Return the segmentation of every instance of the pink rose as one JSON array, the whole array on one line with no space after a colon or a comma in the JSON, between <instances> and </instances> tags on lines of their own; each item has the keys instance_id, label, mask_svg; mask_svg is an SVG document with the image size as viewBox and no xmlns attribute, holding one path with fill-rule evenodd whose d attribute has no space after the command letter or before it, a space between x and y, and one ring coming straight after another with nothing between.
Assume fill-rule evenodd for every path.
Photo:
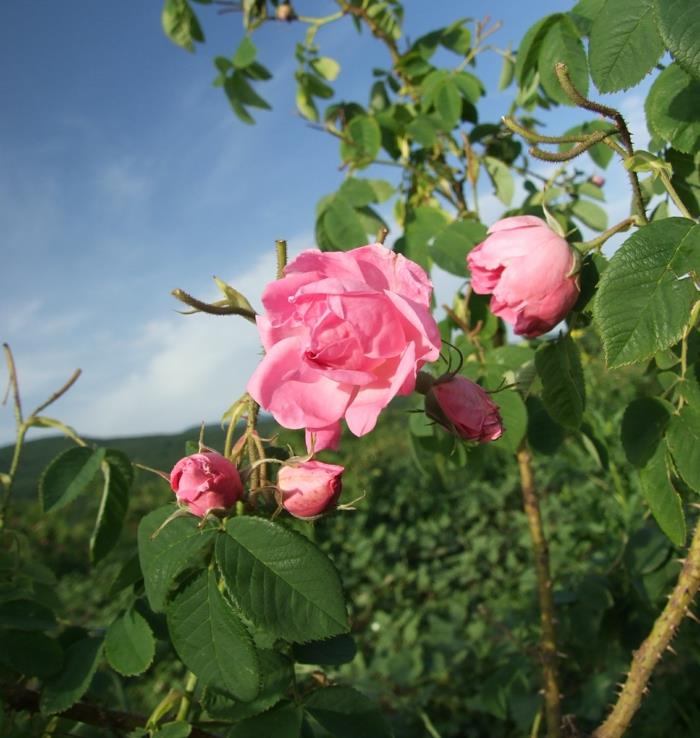
<instances>
[{"instance_id":1,"label":"pink rose","mask_svg":"<svg viewBox=\"0 0 700 738\"><path fill-rule=\"evenodd\" d=\"M550 330L564 318L577 300L579 293L578 277L574 274L577 262L576 255L564 238L555 233L542 219L532 216L517 216L499 220L489 229L487 238L469 253L467 259L471 274L471 287L477 294L492 294L490 306L492 312L514 326L515 333L530 338L536 337Z\"/></svg>"},{"instance_id":2,"label":"pink rose","mask_svg":"<svg viewBox=\"0 0 700 738\"><path fill-rule=\"evenodd\" d=\"M454 434L464 439L483 443L499 439L504 430L498 407L481 387L463 376L447 374L435 381L427 392L425 405L428 416Z\"/></svg>"},{"instance_id":3,"label":"pink rose","mask_svg":"<svg viewBox=\"0 0 700 738\"><path fill-rule=\"evenodd\" d=\"M242 497L243 487L237 468L226 457L214 452L192 454L179 460L173 468L170 475L171 486L179 502L186 504L190 512L199 517L203 517L210 509L229 509Z\"/></svg>"},{"instance_id":4,"label":"pink rose","mask_svg":"<svg viewBox=\"0 0 700 738\"><path fill-rule=\"evenodd\" d=\"M418 265L376 243L344 252L323 253L315 250L304 251L286 267L284 277L269 284L262 295L265 314L256 319L266 355L248 382L248 392L286 428L307 428L307 445L311 448L311 434L315 434L314 449L337 448L340 433L340 420L344 417L351 431L359 437L373 430L380 412L394 396L410 394L414 388L418 369L426 362L435 360L439 357L440 335L429 308L432 286L426 274Z\"/></svg>"},{"instance_id":5,"label":"pink rose","mask_svg":"<svg viewBox=\"0 0 700 738\"><path fill-rule=\"evenodd\" d=\"M282 505L293 516L304 519L315 517L335 506L340 495L342 487L341 477L345 467L312 460L291 466L283 466L278 473L277 485L282 495Z\"/></svg>"}]
</instances>

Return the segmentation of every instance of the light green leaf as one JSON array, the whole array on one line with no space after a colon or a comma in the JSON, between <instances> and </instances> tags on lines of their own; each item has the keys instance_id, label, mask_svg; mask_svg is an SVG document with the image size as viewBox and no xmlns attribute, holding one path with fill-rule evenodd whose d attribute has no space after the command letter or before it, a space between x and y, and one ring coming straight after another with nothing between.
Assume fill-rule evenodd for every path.
<instances>
[{"instance_id":1,"label":"light green leaf","mask_svg":"<svg viewBox=\"0 0 700 738\"><path fill-rule=\"evenodd\" d=\"M658 30L653 11L654 0L607 0L595 19L590 33L589 58L591 75L596 86L600 92L612 92L632 87L642 80L653 68L659 60L664 50L664 45Z\"/></svg>"},{"instance_id":2,"label":"light green leaf","mask_svg":"<svg viewBox=\"0 0 700 738\"><path fill-rule=\"evenodd\" d=\"M238 69L242 69L251 65L255 60L257 53L257 49L249 36L244 36L235 53L232 62L234 67Z\"/></svg>"},{"instance_id":3,"label":"light green leaf","mask_svg":"<svg viewBox=\"0 0 700 738\"><path fill-rule=\"evenodd\" d=\"M155 655L155 640L150 627L144 617L133 609L129 609L115 620L108 628L105 643L105 654L109 663L116 671L125 676L134 676L142 673L148 669L152 662Z\"/></svg>"},{"instance_id":4,"label":"light green leaf","mask_svg":"<svg viewBox=\"0 0 700 738\"><path fill-rule=\"evenodd\" d=\"M437 234L433 244L429 246L429 252L431 257L438 266L450 273L464 278L468 275L466 259L467 255L475 246L486 238L486 227L477 221L465 221L454 221Z\"/></svg>"},{"instance_id":5,"label":"light green leaf","mask_svg":"<svg viewBox=\"0 0 700 738\"><path fill-rule=\"evenodd\" d=\"M260 669L257 653L251 637L241 620L219 590L214 572L209 570L200 574L174 597L167 610L168 627L174 648L184 663L203 683L224 690L240 700L247 701L253 700L258 695L260 686Z\"/></svg>"},{"instance_id":6,"label":"light green leaf","mask_svg":"<svg viewBox=\"0 0 700 738\"><path fill-rule=\"evenodd\" d=\"M189 51L194 51L194 42L204 42L204 36L199 21L186 0L165 0L161 16L162 27L167 36L176 44Z\"/></svg>"},{"instance_id":7,"label":"light green leaf","mask_svg":"<svg viewBox=\"0 0 700 738\"><path fill-rule=\"evenodd\" d=\"M700 226L687 219L669 218L644 227L632 235L615 254L601 278L594 309L594 316L600 332L608 366L616 367L641 361L674 344L681 338L689 317L691 308L700 296L688 272L700 273Z\"/></svg>"},{"instance_id":8,"label":"light green leaf","mask_svg":"<svg viewBox=\"0 0 700 738\"><path fill-rule=\"evenodd\" d=\"M376 201L375 191L371 184L371 180L351 177L344 180L337 194L344 198L355 208L360 208Z\"/></svg>"},{"instance_id":9,"label":"light green leaf","mask_svg":"<svg viewBox=\"0 0 700 738\"><path fill-rule=\"evenodd\" d=\"M535 355L535 364L543 385L542 400L549 415L558 423L566 428L577 429L581 424L585 407L585 383L578 348L569 335L547 343L538 349Z\"/></svg>"},{"instance_id":10,"label":"light green leaf","mask_svg":"<svg viewBox=\"0 0 700 738\"><path fill-rule=\"evenodd\" d=\"M670 418L670 411L667 405L659 399L651 397L643 397L634 400L628 405L623 416L621 428L621 441L629 462L640 468L645 466L654 455L662 439Z\"/></svg>"},{"instance_id":11,"label":"light green leaf","mask_svg":"<svg viewBox=\"0 0 700 738\"><path fill-rule=\"evenodd\" d=\"M370 179L372 180L367 180L374 192L375 196L374 202L381 203L387 200L396 192L396 188L389 181L378 179Z\"/></svg>"},{"instance_id":12,"label":"light green leaf","mask_svg":"<svg viewBox=\"0 0 700 738\"><path fill-rule=\"evenodd\" d=\"M216 559L228 589L246 615L255 623L281 638L297 642L305 642L333 636L348 631L347 616L341 582L332 562L307 538L282 526L260 518L250 517L238 517L227 521L226 534L217 538Z\"/></svg>"},{"instance_id":13,"label":"light green leaf","mask_svg":"<svg viewBox=\"0 0 700 738\"><path fill-rule=\"evenodd\" d=\"M515 64L512 58L508 55L504 55L498 83L498 88L500 92L508 88L512 83L514 76Z\"/></svg>"},{"instance_id":14,"label":"light green leaf","mask_svg":"<svg viewBox=\"0 0 700 738\"><path fill-rule=\"evenodd\" d=\"M605 0L581 0L570 10L570 15L583 35L588 37L595 19L605 3Z\"/></svg>"},{"instance_id":15,"label":"light green leaf","mask_svg":"<svg viewBox=\"0 0 700 738\"><path fill-rule=\"evenodd\" d=\"M572 20L567 15L563 15L548 30L541 47L538 59L538 68L541 84L548 96L559 103L570 105L575 105L566 94L559 83L555 70L555 65L560 62L565 63L575 87L585 96L588 92L588 68L585 51L577 29Z\"/></svg>"},{"instance_id":16,"label":"light green leaf","mask_svg":"<svg viewBox=\"0 0 700 738\"><path fill-rule=\"evenodd\" d=\"M572 215L586 225L591 228L598 231L602 231L606 229L608 223L606 211L599 206L587 200L579 199L573 202L571 209Z\"/></svg>"},{"instance_id":17,"label":"light green leaf","mask_svg":"<svg viewBox=\"0 0 700 738\"><path fill-rule=\"evenodd\" d=\"M335 250L345 251L363 245L367 242L367 235L356 210L344 197L337 195L325 211L322 218L323 227Z\"/></svg>"},{"instance_id":18,"label":"light green leaf","mask_svg":"<svg viewBox=\"0 0 700 738\"><path fill-rule=\"evenodd\" d=\"M315 59L311 62L311 65L315 71L328 81L334 81L337 77L340 71L340 64L335 60L329 57L322 56Z\"/></svg>"},{"instance_id":19,"label":"light green leaf","mask_svg":"<svg viewBox=\"0 0 700 738\"><path fill-rule=\"evenodd\" d=\"M700 493L700 409L691 405L685 405L679 415L674 415L671 419L667 435L667 442L675 463L676 468L680 476L693 490Z\"/></svg>"},{"instance_id":20,"label":"light green leaf","mask_svg":"<svg viewBox=\"0 0 700 738\"><path fill-rule=\"evenodd\" d=\"M169 505L151 512L141 521L138 531L138 541L139 555L146 592L151 608L156 612L162 612L165 608L166 598L175 577L202 557L204 548L213 541L213 528L198 529L198 518L190 515L175 518L161 528L163 524L176 510L175 506Z\"/></svg>"},{"instance_id":21,"label":"light green leaf","mask_svg":"<svg viewBox=\"0 0 700 738\"><path fill-rule=\"evenodd\" d=\"M360 115L352 118L345 128L343 138L340 145L340 155L343 162L348 162L357 168L363 168L369 165L377 157L381 144L381 132L377 122L372 116Z\"/></svg>"},{"instance_id":22,"label":"light green leaf","mask_svg":"<svg viewBox=\"0 0 700 738\"><path fill-rule=\"evenodd\" d=\"M642 491L654 517L660 528L675 545L681 546L685 543L686 535L685 518L680 497L671 484L668 468L666 444L661 442L653 456L644 468L640 470L640 476Z\"/></svg>"},{"instance_id":23,"label":"light green leaf","mask_svg":"<svg viewBox=\"0 0 700 738\"><path fill-rule=\"evenodd\" d=\"M515 190L514 179L508 166L500 160L486 155L482 160L488 174L493 184L496 196L504 205L509 206L512 200Z\"/></svg>"},{"instance_id":24,"label":"light green leaf","mask_svg":"<svg viewBox=\"0 0 700 738\"><path fill-rule=\"evenodd\" d=\"M52 460L41 476L39 483L39 496L44 513L55 511L70 503L86 490L98 471L106 453L104 447L96 450L86 447L76 447L67 450Z\"/></svg>"},{"instance_id":25,"label":"light green leaf","mask_svg":"<svg viewBox=\"0 0 700 738\"><path fill-rule=\"evenodd\" d=\"M46 681L40 697L40 709L43 714L55 714L68 709L86 693L91 683L102 654L103 642L101 638L86 638L75 642L66 649L63 667L59 674Z\"/></svg>"},{"instance_id":26,"label":"light green leaf","mask_svg":"<svg viewBox=\"0 0 700 738\"><path fill-rule=\"evenodd\" d=\"M655 0L655 12L660 33L667 47L684 70L700 80L700 6L696 0Z\"/></svg>"},{"instance_id":27,"label":"light green leaf","mask_svg":"<svg viewBox=\"0 0 700 738\"><path fill-rule=\"evenodd\" d=\"M431 117L424 115L418 115L406 126L406 131L410 137L414 139L420 146L428 148L433 146L437 139L437 135L440 129L439 125L433 121Z\"/></svg>"},{"instance_id":28,"label":"light green leaf","mask_svg":"<svg viewBox=\"0 0 700 738\"><path fill-rule=\"evenodd\" d=\"M675 62L662 71L654 82L645 103L645 111L650 132L654 135L670 142L674 149L689 154L696 153L700 144L700 118L697 113L700 108L700 82L690 76Z\"/></svg>"},{"instance_id":29,"label":"light green leaf","mask_svg":"<svg viewBox=\"0 0 700 738\"><path fill-rule=\"evenodd\" d=\"M102 462L102 470L104 478L104 486L95 526L90 543L90 557L93 564L98 562L111 551L118 541L129 504L129 493L133 478L133 467L128 457L122 452L112 449L108 449Z\"/></svg>"},{"instance_id":30,"label":"light green leaf","mask_svg":"<svg viewBox=\"0 0 700 738\"><path fill-rule=\"evenodd\" d=\"M313 691L304 701L304 708L329 732L337 738L392 738L392 732L377 705L352 687L334 686Z\"/></svg>"}]
</instances>

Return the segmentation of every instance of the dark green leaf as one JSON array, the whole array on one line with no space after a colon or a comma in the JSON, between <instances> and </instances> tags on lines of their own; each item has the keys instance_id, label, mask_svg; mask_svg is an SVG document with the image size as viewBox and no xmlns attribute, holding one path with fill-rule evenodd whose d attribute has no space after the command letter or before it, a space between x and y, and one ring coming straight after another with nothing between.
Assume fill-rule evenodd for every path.
<instances>
[{"instance_id":1,"label":"dark green leaf","mask_svg":"<svg viewBox=\"0 0 700 738\"><path fill-rule=\"evenodd\" d=\"M155 640L152 632L146 620L136 610L130 609L118 617L110 626L107 631L105 643L105 655L111 667L124 676L134 676L142 673L148 669L155 655Z\"/></svg>"},{"instance_id":2,"label":"dark green leaf","mask_svg":"<svg viewBox=\"0 0 700 738\"><path fill-rule=\"evenodd\" d=\"M293 644L293 654L295 661L305 664L331 665L335 666L352 661L356 655L357 649L354 638L348 634L343 634L324 640L311 642L304 644ZM415 413L411 419L419 416Z\"/></svg>"},{"instance_id":3,"label":"dark green leaf","mask_svg":"<svg viewBox=\"0 0 700 738\"><path fill-rule=\"evenodd\" d=\"M29 599L14 599L0 603L0 626L29 631L38 631L50 629L56 625L55 617L52 611L44 605Z\"/></svg>"},{"instance_id":4,"label":"dark green leaf","mask_svg":"<svg viewBox=\"0 0 700 738\"><path fill-rule=\"evenodd\" d=\"M356 210L352 206L344 197L337 195L323 214L323 227L335 250L348 250L363 245L367 242L367 235Z\"/></svg>"},{"instance_id":5,"label":"dark green leaf","mask_svg":"<svg viewBox=\"0 0 700 738\"><path fill-rule=\"evenodd\" d=\"M192 729L191 725L182 721L172 721L161 724L153 734L153 738L188 738Z\"/></svg>"},{"instance_id":6,"label":"dark green leaf","mask_svg":"<svg viewBox=\"0 0 700 738\"><path fill-rule=\"evenodd\" d=\"M347 632L348 627L344 596L340 579L331 561L309 539L286 528L263 519L251 517L237 517L226 522L226 535L217 536L216 559L227 586L241 608L249 618L280 638L303 643Z\"/></svg>"},{"instance_id":7,"label":"dark green leaf","mask_svg":"<svg viewBox=\"0 0 700 738\"><path fill-rule=\"evenodd\" d=\"M392 732L378 707L361 693L349 687L335 686L317 690L304 700L304 708L328 731L336 738L392 738Z\"/></svg>"},{"instance_id":8,"label":"dark green leaf","mask_svg":"<svg viewBox=\"0 0 700 738\"><path fill-rule=\"evenodd\" d=\"M351 177L344 181L338 191L339 195L350 203L353 207L358 208L365 206L376 201L375 193L370 180Z\"/></svg>"},{"instance_id":9,"label":"dark green leaf","mask_svg":"<svg viewBox=\"0 0 700 738\"><path fill-rule=\"evenodd\" d=\"M522 40L518 49L516 59L514 72L516 81L521 87L525 85L529 72L535 68L540 52L542 44L550 28L562 17L560 13L556 13L542 18L529 28Z\"/></svg>"},{"instance_id":10,"label":"dark green leaf","mask_svg":"<svg viewBox=\"0 0 700 738\"><path fill-rule=\"evenodd\" d=\"M476 221L455 221L449 225L436 235L434 242L429 248L430 255L437 265L446 271L465 278L468 274L466 260L467 254L479 243L486 238L486 227Z\"/></svg>"},{"instance_id":11,"label":"dark green leaf","mask_svg":"<svg viewBox=\"0 0 700 738\"><path fill-rule=\"evenodd\" d=\"M500 160L486 155L482 160L488 174L493 184L496 196L504 205L509 206L512 200L515 189L514 179L508 166Z\"/></svg>"},{"instance_id":12,"label":"dark green leaf","mask_svg":"<svg viewBox=\"0 0 700 738\"><path fill-rule=\"evenodd\" d=\"M541 400L535 396L529 396L526 401L528 416L527 438L530 445L534 451L547 455L555 453L561 445L565 436L564 428L553 420L547 412Z\"/></svg>"},{"instance_id":13,"label":"dark green leaf","mask_svg":"<svg viewBox=\"0 0 700 738\"><path fill-rule=\"evenodd\" d=\"M664 45L658 30L653 11L654 0L607 0L594 21L590 34L589 57L591 75L598 90L602 92L612 92L632 87L643 79L653 68L659 60L664 50Z\"/></svg>"},{"instance_id":14,"label":"dark green leaf","mask_svg":"<svg viewBox=\"0 0 700 738\"><path fill-rule=\"evenodd\" d=\"M435 109L441 118L445 129L450 131L459 121L461 116L462 106L461 98L459 90L455 81L448 77L438 86L434 94L433 101Z\"/></svg>"},{"instance_id":15,"label":"dark green leaf","mask_svg":"<svg viewBox=\"0 0 700 738\"><path fill-rule=\"evenodd\" d=\"M695 491L700 493L700 410L696 407L687 404L679 414L672 416L667 435L667 442L673 457L677 471L683 480Z\"/></svg>"},{"instance_id":16,"label":"dark green leaf","mask_svg":"<svg viewBox=\"0 0 700 738\"><path fill-rule=\"evenodd\" d=\"M431 117L424 115L419 115L407 126L406 131L410 137L414 139L421 147L432 147L435 143L437 139L437 135L440 129L438 124L434 122Z\"/></svg>"},{"instance_id":17,"label":"dark green leaf","mask_svg":"<svg viewBox=\"0 0 700 738\"><path fill-rule=\"evenodd\" d=\"M555 65L560 62L565 63L575 87L585 96L588 91L588 68L585 51L577 29L572 20L567 15L562 15L548 30L540 49L538 60L538 69L542 86L549 97L558 102L568 105L574 105L573 101L569 98L560 85L555 70Z\"/></svg>"},{"instance_id":18,"label":"dark green leaf","mask_svg":"<svg viewBox=\"0 0 700 738\"><path fill-rule=\"evenodd\" d=\"M49 678L61 669L63 662L63 650L57 641L40 632L31 632L16 630L1 630L0 635L0 661L14 670L26 676L35 676L43 680Z\"/></svg>"},{"instance_id":19,"label":"dark green leaf","mask_svg":"<svg viewBox=\"0 0 700 738\"><path fill-rule=\"evenodd\" d=\"M700 118L697 112L700 108L700 82L690 76L675 62L667 67L657 78L651 88L645 104L646 117L650 132L655 136L669 141L674 149L689 154L696 154L700 144Z\"/></svg>"},{"instance_id":20,"label":"dark green leaf","mask_svg":"<svg viewBox=\"0 0 700 738\"><path fill-rule=\"evenodd\" d=\"M68 647L65 653L63 668L58 675L45 682L40 699L40 709L43 714L53 714L61 712L69 708L87 692L100 660L103 646L102 638L86 638L77 641Z\"/></svg>"},{"instance_id":21,"label":"dark green leaf","mask_svg":"<svg viewBox=\"0 0 700 738\"><path fill-rule=\"evenodd\" d=\"M162 27L167 36L176 44L190 51L194 51L194 42L204 42L204 36L199 21L186 0L165 0L161 16Z\"/></svg>"},{"instance_id":22,"label":"dark green leaf","mask_svg":"<svg viewBox=\"0 0 700 738\"><path fill-rule=\"evenodd\" d=\"M633 234L615 254L601 278L594 313L601 335L608 366L615 367L647 359L660 350L676 343L681 337L687 323L692 305L699 299L693 280L686 276L691 272L700 273L700 227L689 220L680 218L669 218L648 225Z\"/></svg>"},{"instance_id":23,"label":"dark green leaf","mask_svg":"<svg viewBox=\"0 0 700 738\"><path fill-rule=\"evenodd\" d=\"M700 81L700 6L696 0L655 0L655 12L660 33L667 47L679 64L690 74Z\"/></svg>"},{"instance_id":24,"label":"dark green leaf","mask_svg":"<svg viewBox=\"0 0 700 738\"><path fill-rule=\"evenodd\" d=\"M263 736L271 738L300 738L303 715L302 708L292 703L286 703L259 715L246 719L235 725L229 733L227 738L263 738Z\"/></svg>"},{"instance_id":25,"label":"dark green leaf","mask_svg":"<svg viewBox=\"0 0 700 738\"><path fill-rule=\"evenodd\" d=\"M644 496L659 527L675 545L682 546L685 542L686 536L685 519L680 497L671 484L668 470L666 444L660 443L654 455L640 472L641 485Z\"/></svg>"},{"instance_id":26,"label":"dark green leaf","mask_svg":"<svg viewBox=\"0 0 700 738\"><path fill-rule=\"evenodd\" d=\"M580 0L570 12L570 15L584 37L589 35L594 21L604 4L606 0Z\"/></svg>"},{"instance_id":27,"label":"dark green leaf","mask_svg":"<svg viewBox=\"0 0 700 738\"><path fill-rule=\"evenodd\" d=\"M548 343L539 348L535 355L535 364L543 386L542 399L549 415L558 423L567 428L576 429L581 425L585 403L585 383L578 348L569 335Z\"/></svg>"},{"instance_id":28,"label":"dark green leaf","mask_svg":"<svg viewBox=\"0 0 700 738\"><path fill-rule=\"evenodd\" d=\"M86 490L96 474L105 456L106 451L102 448L96 450L86 447L76 447L67 450L52 460L42 475L39 484L39 495L44 512L55 511L70 503Z\"/></svg>"},{"instance_id":29,"label":"dark green leaf","mask_svg":"<svg viewBox=\"0 0 700 738\"><path fill-rule=\"evenodd\" d=\"M271 109L269 104L261 97L257 93L248 81L243 71L237 70L234 74L227 78L224 84L224 88L228 97L232 104L235 101L241 105L254 107L268 110Z\"/></svg>"},{"instance_id":30,"label":"dark green leaf","mask_svg":"<svg viewBox=\"0 0 700 738\"><path fill-rule=\"evenodd\" d=\"M200 574L172 599L167 612L168 626L174 648L184 663L203 683L221 689L244 701L253 700L258 695L260 686L260 671L257 653L250 635L241 620L219 590L213 570Z\"/></svg>"},{"instance_id":31,"label":"dark green leaf","mask_svg":"<svg viewBox=\"0 0 700 738\"><path fill-rule=\"evenodd\" d=\"M151 608L156 612L162 612L165 608L166 598L175 577L201 557L204 548L212 542L214 530L210 528L198 529L198 518L189 515L173 519L162 528L163 524L176 509L173 505L169 505L152 512L141 521L138 531L138 543L141 568L143 573L146 592Z\"/></svg>"},{"instance_id":32,"label":"dark green leaf","mask_svg":"<svg viewBox=\"0 0 700 738\"><path fill-rule=\"evenodd\" d=\"M359 115L352 118L345 128L343 138L340 145L340 155L343 162L348 162L358 169L368 166L376 157L381 145L381 132L378 124L373 117Z\"/></svg>"},{"instance_id":33,"label":"dark green leaf","mask_svg":"<svg viewBox=\"0 0 700 738\"><path fill-rule=\"evenodd\" d=\"M102 464L102 468L104 479L104 486L95 526L90 543L90 557L93 564L97 563L109 553L116 544L121 533L129 502L129 493L133 478L133 467L128 457L120 451L108 449Z\"/></svg>"},{"instance_id":34,"label":"dark green leaf","mask_svg":"<svg viewBox=\"0 0 700 738\"><path fill-rule=\"evenodd\" d=\"M649 397L643 397L632 401L627 407L624 414L621 427L621 434L622 442L628 461L638 467L644 467L654 455L660 443L670 419L670 411L665 403L655 398Z\"/></svg>"},{"instance_id":35,"label":"dark green leaf","mask_svg":"<svg viewBox=\"0 0 700 738\"><path fill-rule=\"evenodd\" d=\"M666 160L673 166L673 175L671 181L679 196L693 218L700 218L700 151L693 155L685 154L670 148L666 153Z\"/></svg>"}]
</instances>

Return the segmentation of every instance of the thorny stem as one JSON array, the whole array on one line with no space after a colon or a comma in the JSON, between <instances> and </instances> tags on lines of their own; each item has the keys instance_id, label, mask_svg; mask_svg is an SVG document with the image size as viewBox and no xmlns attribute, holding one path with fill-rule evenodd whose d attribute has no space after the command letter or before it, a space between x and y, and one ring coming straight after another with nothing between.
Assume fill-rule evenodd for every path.
<instances>
[{"instance_id":1,"label":"thorny stem","mask_svg":"<svg viewBox=\"0 0 700 738\"><path fill-rule=\"evenodd\" d=\"M31 414L32 418L36 416L68 391L78 379L82 373L81 369L76 369L63 386L56 391L43 403L36 408Z\"/></svg>"},{"instance_id":2,"label":"thorny stem","mask_svg":"<svg viewBox=\"0 0 700 738\"><path fill-rule=\"evenodd\" d=\"M629 217L610 227L597 237L592 240L575 244L576 248L582 253L585 254L591 251L598 250L606 243L608 239L617 233L628 230L631 226L636 224L637 220L636 217Z\"/></svg>"},{"instance_id":3,"label":"thorny stem","mask_svg":"<svg viewBox=\"0 0 700 738\"><path fill-rule=\"evenodd\" d=\"M567 143L576 143L585 142L589 138L591 134L576 134L557 136L548 136L540 134L521 125L511 116L503 116L501 119L504 125L510 130L531 142L552 144ZM604 134L603 138L618 133L614 128L607 131L601 131L595 132Z\"/></svg>"},{"instance_id":4,"label":"thorny stem","mask_svg":"<svg viewBox=\"0 0 700 738\"><path fill-rule=\"evenodd\" d=\"M560 62L555 65L555 72L562 88L569 98L579 107L590 110L610 119L614 122L627 154L631 156L634 151L630 133L625 120L621 113L615 109L585 98L577 89L571 79L566 64ZM643 198L637 175L634 171L628 170L628 175L633 192L634 206L644 223L649 223L645 210Z\"/></svg>"},{"instance_id":5,"label":"thorny stem","mask_svg":"<svg viewBox=\"0 0 700 738\"><path fill-rule=\"evenodd\" d=\"M544 686L545 715L548 738L561 738L561 722L560 695L558 681L558 660L556 644L554 610L547 541L544 534L537 492L535 488L532 467L531 454L525 446L517 452L517 458L520 476L524 510L528 521L533 548L538 586L541 631L540 640L540 655Z\"/></svg>"},{"instance_id":6,"label":"thorny stem","mask_svg":"<svg viewBox=\"0 0 700 738\"><path fill-rule=\"evenodd\" d=\"M545 151L535 146L529 147L529 153L533 156L539 159L552 162L557 162L568 161L578 156L587 150L592 146L605 140L610 134L604 131L597 131L587 135L585 139L576 144L566 151L556 152L551 152Z\"/></svg>"},{"instance_id":7,"label":"thorny stem","mask_svg":"<svg viewBox=\"0 0 700 738\"><path fill-rule=\"evenodd\" d=\"M700 586L700 523L698 523L683 567L669 600L661 614L656 620L650 633L638 650L634 652L629 672L621 692L609 716L593 734L593 738L618 738L624 734L641 703L649 678L671 641L682 620L689 612L689 608Z\"/></svg>"}]
</instances>

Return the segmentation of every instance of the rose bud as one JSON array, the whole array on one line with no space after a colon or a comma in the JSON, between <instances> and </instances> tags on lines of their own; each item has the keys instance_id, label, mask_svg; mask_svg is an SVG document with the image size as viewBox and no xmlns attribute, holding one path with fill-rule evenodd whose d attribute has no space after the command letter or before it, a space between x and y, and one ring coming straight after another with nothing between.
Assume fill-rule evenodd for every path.
<instances>
[{"instance_id":1,"label":"rose bud","mask_svg":"<svg viewBox=\"0 0 700 738\"><path fill-rule=\"evenodd\" d=\"M242 497L243 486L236 466L222 455L209 451L188 456L179 460L173 468L170 475L170 484L179 502L185 504L191 513L202 518L211 510L228 510Z\"/></svg>"},{"instance_id":2,"label":"rose bud","mask_svg":"<svg viewBox=\"0 0 700 738\"><path fill-rule=\"evenodd\" d=\"M530 338L538 337L555 327L568 313L578 298L580 289L577 274L578 256L564 238L553 231L544 220L533 216L516 216L503 219L491 226L488 237L468 254L467 259L471 274L471 288L477 294L492 294L490 308L493 313L514 326L515 333Z\"/></svg>"},{"instance_id":3,"label":"rose bud","mask_svg":"<svg viewBox=\"0 0 700 738\"><path fill-rule=\"evenodd\" d=\"M277 485L282 497L282 506L293 516L303 519L313 518L334 507L339 499L342 487L341 477L345 467L312 460L293 465L283 466L278 473Z\"/></svg>"},{"instance_id":4,"label":"rose bud","mask_svg":"<svg viewBox=\"0 0 700 738\"><path fill-rule=\"evenodd\" d=\"M428 416L454 434L463 439L483 443L498 439L504 431L498 407L481 387L463 376L447 374L435 381L426 394L425 409Z\"/></svg>"},{"instance_id":5,"label":"rose bud","mask_svg":"<svg viewBox=\"0 0 700 738\"><path fill-rule=\"evenodd\" d=\"M599 188L603 187L605 183L605 178L600 175L591 175L589 179L590 183L594 185Z\"/></svg>"}]
</instances>

